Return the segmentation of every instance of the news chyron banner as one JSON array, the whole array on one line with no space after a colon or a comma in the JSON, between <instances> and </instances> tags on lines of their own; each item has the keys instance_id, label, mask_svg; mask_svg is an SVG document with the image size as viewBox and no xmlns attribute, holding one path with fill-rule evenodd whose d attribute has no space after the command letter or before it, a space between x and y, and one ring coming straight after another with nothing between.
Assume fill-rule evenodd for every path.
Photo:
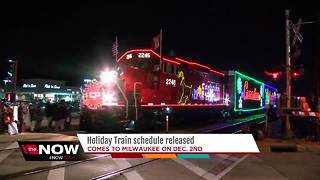
<instances>
[{"instance_id":1,"label":"news chyron banner","mask_svg":"<svg viewBox=\"0 0 320 180\"><path fill-rule=\"evenodd\" d=\"M78 134L79 141L19 141L19 147L26 161L76 161L84 159L90 154L110 154L112 158L210 158L209 154L252 154L259 153L259 150L252 135L250 134Z\"/></svg>"},{"instance_id":2,"label":"news chyron banner","mask_svg":"<svg viewBox=\"0 0 320 180\"><path fill-rule=\"evenodd\" d=\"M142 158L165 157L169 157L173 158L178 157L209 157L209 154L231 154L235 153L240 154L254 154L260 152L252 135L250 134L78 134L78 138L85 154L111 154L113 158Z\"/></svg>"}]
</instances>

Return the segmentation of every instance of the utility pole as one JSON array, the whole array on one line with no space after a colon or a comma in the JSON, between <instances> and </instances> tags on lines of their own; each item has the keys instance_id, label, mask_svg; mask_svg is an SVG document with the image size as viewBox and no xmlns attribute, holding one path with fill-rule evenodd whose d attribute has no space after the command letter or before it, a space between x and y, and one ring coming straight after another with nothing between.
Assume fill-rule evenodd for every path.
<instances>
[{"instance_id":1,"label":"utility pole","mask_svg":"<svg viewBox=\"0 0 320 180\"><path fill-rule=\"evenodd\" d=\"M288 111L291 107L291 69L290 50L290 25L289 14L289 10L285 10L285 23L286 47L286 94L287 96L286 107ZM291 127L290 123L289 116L287 113L286 118L286 137L290 137L291 135Z\"/></svg>"},{"instance_id":2,"label":"utility pole","mask_svg":"<svg viewBox=\"0 0 320 180\"><path fill-rule=\"evenodd\" d=\"M160 45L159 49L160 47L160 64L159 62L160 70L161 73L162 69L162 43L163 39L162 34L162 27L160 30L160 35L159 39L160 43L159 41Z\"/></svg>"}]
</instances>

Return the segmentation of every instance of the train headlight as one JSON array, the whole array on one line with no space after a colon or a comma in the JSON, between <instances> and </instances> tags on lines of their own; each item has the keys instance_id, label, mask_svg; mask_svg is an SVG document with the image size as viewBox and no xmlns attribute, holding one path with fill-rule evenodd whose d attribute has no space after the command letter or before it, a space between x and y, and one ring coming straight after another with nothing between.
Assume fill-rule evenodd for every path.
<instances>
[{"instance_id":1,"label":"train headlight","mask_svg":"<svg viewBox=\"0 0 320 180\"><path fill-rule=\"evenodd\" d=\"M108 93L103 93L102 102L103 100L102 105L117 105L117 99L114 93L110 92L106 92Z\"/></svg>"},{"instance_id":2,"label":"train headlight","mask_svg":"<svg viewBox=\"0 0 320 180\"><path fill-rule=\"evenodd\" d=\"M111 102L115 100L114 94L109 93L111 94L107 94L105 95L105 99L107 102Z\"/></svg>"},{"instance_id":3,"label":"train headlight","mask_svg":"<svg viewBox=\"0 0 320 180\"><path fill-rule=\"evenodd\" d=\"M102 71L100 75L100 79L102 83L104 83L108 85L108 84L115 83L117 78L117 72L113 70L104 70L106 71Z\"/></svg>"}]
</instances>

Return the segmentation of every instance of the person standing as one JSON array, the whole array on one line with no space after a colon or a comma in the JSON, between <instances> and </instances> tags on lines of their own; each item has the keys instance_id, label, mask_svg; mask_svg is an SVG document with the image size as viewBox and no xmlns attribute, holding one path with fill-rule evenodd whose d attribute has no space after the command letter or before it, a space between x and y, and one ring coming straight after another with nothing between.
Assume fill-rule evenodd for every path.
<instances>
[{"instance_id":1,"label":"person standing","mask_svg":"<svg viewBox=\"0 0 320 180\"><path fill-rule=\"evenodd\" d=\"M58 104L56 101L53 105L52 103L51 111L52 115L52 125L51 125L54 130L57 130L57 125L59 118Z\"/></svg>"},{"instance_id":2,"label":"person standing","mask_svg":"<svg viewBox=\"0 0 320 180\"><path fill-rule=\"evenodd\" d=\"M43 119L42 114L40 104L36 103L35 106L34 111L35 109L34 114L35 112L34 116L35 115L34 117L36 122L35 131L38 132L42 129L41 128L42 117Z\"/></svg>"},{"instance_id":3,"label":"person standing","mask_svg":"<svg viewBox=\"0 0 320 180\"><path fill-rule=\"evenodd\" d=\"M28 104L23 104L22 108L23 118L22 131L24 132L29 131L31 122L30 118L29 109L29 108Z\"/></svg>"},{"instance_id":4,"label":"person standing","mask_svg":"<svg viewBox=\"0 0 320 180\"><path fill-rule=\"evenodd\" d=\"M4 128L3 113L3 104L1 100L0 102L0 132L3 132L5 128Z\"/></svg>"},{"instance_id":5,"label":"person standing","mask_svg":"<svg viewBox=\"0 0 320 180\"><path fill-rule=\"evenodd\" d=\"M53 119L52 104L48 101L45 106L45 112L48 122L48 128L51 129L52 127Z\"/></svg>"},{"instance_id":6,"label":"person standing","mask_svg":"<svg viewBox=\"0 0 320 180\"><path fill-rule=\"evenodd\" d=\"M29 107L29 111L30 117L31 125L30 129L32 133L35 129L36 124L35 115L35 108L34 104L30 104Z\"/></svg>"},{"instance_id":7,"label":"person standing","mask_svg":"<svg viewBox=\"0 0 320 180\"><path fill-rule=\"evenodd\" d=\"M311 111L316 111L317 107L317 101L316 96L312 96L309 98L309 102L308 103Z\"/></svg>"},{"instance_id":8,"label":"person standing","mask_svg":"<svg viewBox=\"0 0 320 180\"><path fill-rule=\"evenodd\" d=\"M305 97L301 97L300 100L300 107L302 111L308 111L309 109L309 103L308 105L307 101Z\"/></svg>"},{"instance_id":9,"label":"person standing","mask_svg":"<svg viewBox=\"0 0 320 180\"><path fill-rule=\"evenodd\" d=\"M53 109L53 116L55 123L55 131L63 130L64 129L65 121L65 117L64 104L61 102L57 103L56 103Z\"/></svg>"},{"instance_id":10,"label":"person standing","mask_svg":"<svg viewBox=\"0 0 320 180\"><path fill-rule=\"evenodd\" d=\"M13 108L11 108L9 104L5 104L5 108L4 113L5 111L4 120L5 124L9 125L8 126L8 131L9 135L17 135L19 133L18 130L17 123L17 119L14 119L13 114Z\"/></svg>"},{"instance_id":11,"label":"person standing","mask_svg":"<svg viewBox=\"0 0 320 180\"><path fill-rule=\"evenodd\" d=\"M66 115L65 120L65 128L70 128L71 124L71 114L72 108L71 104L68 103L65 108L65 113L66 113L65 117Z\"/></svg>"},{"instance_id":12,"label":"person standing","mask_svg":"<svg viewBox=\"0 0 320 180\"><path fill-rule=\"evenodd\" d=\"M18 107L18 121L19 123L18 130L20 134L22 131L22 127L24 122L23 115L23 105L21 102Z\"/></svg>"},{"instance_id":13,"label":"person standing","mask_svg":"<svg viewBox=\"0 0 320 180\"><path fill-rule=\"evenodd\" d=\"M58 130L61 130L65 129L66 121L67 111L66 107L65 102L64 100L61 100L58 106L59 118L57 125Z\"/></svg>"}]
</instances>

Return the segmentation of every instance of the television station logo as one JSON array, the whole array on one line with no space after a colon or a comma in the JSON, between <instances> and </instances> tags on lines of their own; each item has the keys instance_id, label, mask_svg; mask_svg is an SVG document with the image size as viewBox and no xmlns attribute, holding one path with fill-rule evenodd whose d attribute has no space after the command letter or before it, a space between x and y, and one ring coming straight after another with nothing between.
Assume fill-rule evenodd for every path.
<instances>
[{"instance_id":1,"label":"television station logo","mask_svg":"<svg viewBox=\"0 0 320 180\"><path fill-rule=\"evenodd\" d=\"M76 161L81 159L81 154L83 154L83 150L79 142L75 141L19 141L18 143L21 151L26 161Z\"/></svg>"}]
</instances>

